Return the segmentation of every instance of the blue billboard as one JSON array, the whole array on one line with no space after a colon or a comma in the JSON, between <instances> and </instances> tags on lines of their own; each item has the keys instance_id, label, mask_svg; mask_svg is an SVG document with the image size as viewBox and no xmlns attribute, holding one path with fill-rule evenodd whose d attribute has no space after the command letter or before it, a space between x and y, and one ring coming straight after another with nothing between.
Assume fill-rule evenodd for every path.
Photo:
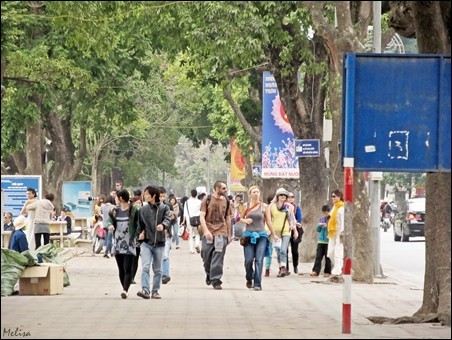
<instances>
[{"instance_id":1,"label":"blue billboard","mask_svg":"<svg viewBox=\"0 0 452 340\"><path fill-rule=\"evenodd\" d=\"M344 59L342 140L342 161L358 171L430 172L451 172L450 150L451 144L451 72L450 55L418 55L347 53Z\"/></svg>"},{"instance_id":2,"label":"blue billboard","mask_svg":"<svg viewBox=\"0 0 452 340\"><path fill-rule=\"evenodd\" d=\"M67 182L63 182L62 191L62 199L64 208L69 209L72 213L75 218L87 218L93 216L93 202L90 198L92 197L91 190L92 192L92 185L90 181L69 181Z\"/></svg>"},{"instance_id":3,"label":"blue billboard","mask_svg":"<svg viewBox=\"0 0 452 340\"><path fill-rule=\"evenodd\" d=\"M26 194L27 188L32 188L36 190L37 196L39 198L41 198L41 184L42 186L41 176L23 175L1 175L1 188L3 192L2 203L3 212L10 212L13 214L13 218L19 216L27 198Z\"/></svg>"}]
</instances>

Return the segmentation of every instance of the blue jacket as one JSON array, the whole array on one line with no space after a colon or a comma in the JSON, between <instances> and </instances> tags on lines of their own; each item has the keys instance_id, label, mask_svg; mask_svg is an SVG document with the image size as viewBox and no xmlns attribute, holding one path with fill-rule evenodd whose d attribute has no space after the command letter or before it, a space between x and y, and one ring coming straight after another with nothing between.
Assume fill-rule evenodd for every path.
<instances>
[{"instance_id":1,"label":"blue jacket","mask_svg":"<svg viewBox=\"0 0 452 340\"><path fill-rule=\"evenodd\" d=\"M22 229L20 229L12 232L11 238L9 246L10 249L16 251L20 253L24 251L29 249L29 247L27 239L25 234Z\"/></svg>"},{"instance_id":2,"label":"blue jacket","mask_svg":"<svg viewBox=\"0 0 452 340\"><path fill-rule=\"evenodd\" d=\"M325 226L321 225L317 225L316 230L319 233L318 238L318 243L327 244L328 244L329 241L328 236L328 221L330 217L329 215L326 219L326 217L321 217L320 219L320 223L324 223L327 225Z\"/></svg>"}]
</instances>

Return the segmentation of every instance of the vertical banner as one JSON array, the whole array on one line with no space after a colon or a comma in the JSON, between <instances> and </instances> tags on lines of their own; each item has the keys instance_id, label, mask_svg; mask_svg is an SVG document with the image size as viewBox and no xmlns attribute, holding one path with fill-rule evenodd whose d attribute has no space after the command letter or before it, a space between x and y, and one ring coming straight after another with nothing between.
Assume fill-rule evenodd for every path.
<instances>
[{"instance_id":1,"label":"vertical banner","mask_svg":"<svg viewBox=\"0 0 452 340\"><path fill-rule=\"evenodd\" d=\"M262 178L299 178L299 174L298 159L295 154L295 138L289 121L280 100L278 88L275 80L272 74L268 72L263 72L263 126L262 149Z\"/></svg>"},{"instance_id":2,"label":"vertical banner","mask_svg":"<svg viewBox=\"0 0 452 340\"><path fill-rule=\"evenodd\" d=\"M246 177L246 172L245 165L246 161L241 152L240 148L236 144L234 139L231 139L230 144L231 156L230 179L230 183L229 187L230 191L246 191L246 188L241 184L240 180Z\"/></svg>"},{"instance_id":3,"label":"vertical banner","mask_svg":"<svg viewBox=\"0 0 452 340\"><path fill-rule=\"evenodd\" d=\"M94 201L90 200L92 187L91 182L87 181L75 181L71 182L63 182L62 191L62 196L63 204L64 208L70 209L75 219L76 218L87 218L93 216L93 202Z\"/></svg>"}]
</instances>

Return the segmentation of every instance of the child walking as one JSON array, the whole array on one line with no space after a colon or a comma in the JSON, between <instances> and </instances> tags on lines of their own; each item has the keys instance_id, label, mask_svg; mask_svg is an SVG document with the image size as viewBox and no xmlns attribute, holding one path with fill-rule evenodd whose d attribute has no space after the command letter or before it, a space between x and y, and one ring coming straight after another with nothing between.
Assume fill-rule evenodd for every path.
<instances>
[{"instance_id":1,"label":"child walking","mask_svg":"<svg viewBox=\"0 0 452 340\"><path fill-rule=\"evenodd\" d=\"M319 234L318 235L318 241L316 257L314 265L310 276L318 276L321 270L321 265L323 257L325 257L324 277L329 277L331 274L331 259L327 256L328 250L328 245L329 241L328 236L328 221L330 218L330 209L328 205L324 205L322 208L322 213L323 215L320 219L320 223L317 225L316 230Z\"/></svg>"}]
</instances>

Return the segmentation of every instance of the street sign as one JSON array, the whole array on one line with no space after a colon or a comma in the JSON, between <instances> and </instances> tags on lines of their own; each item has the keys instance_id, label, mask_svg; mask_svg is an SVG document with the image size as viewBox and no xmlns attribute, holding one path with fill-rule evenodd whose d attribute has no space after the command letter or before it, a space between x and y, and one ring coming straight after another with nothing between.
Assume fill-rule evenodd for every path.
<instances>
[{"instance_id":1,"label":"street sign","mask_svg":"<svg viewBox=\"0 0 452 340\"><path fill-rule=\"evenodd\" d=\"M319 157L320 155L320 143L319 139L296 139L295 142L295 153L296 157Z\"/></svg>"}]
</instances>

